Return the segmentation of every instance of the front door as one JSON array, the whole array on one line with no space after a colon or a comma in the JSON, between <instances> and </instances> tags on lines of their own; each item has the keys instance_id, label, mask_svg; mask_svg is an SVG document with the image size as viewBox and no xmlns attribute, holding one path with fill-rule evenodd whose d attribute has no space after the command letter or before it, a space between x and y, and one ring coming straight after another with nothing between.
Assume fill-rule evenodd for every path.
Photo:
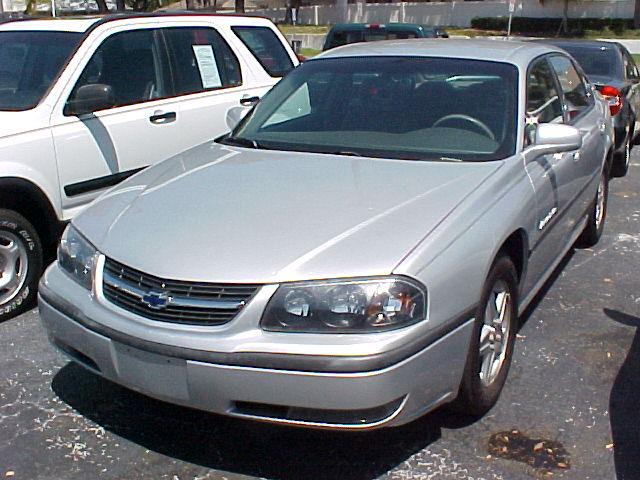
<instances>
[{"instance_id":1,"label":"front door","mask_svg":"<svg viewBox=\"0 0 640 480\"><path fill-rule=\"evenodd\" d=\"M167 55L162 47L160 29L150 28L131 30L129 25L127 30L106 34L98 41L99 45L91 54L69 94L61 99L53 113L51 121L60 178L62 206L65 211L70 212L90 201L106 188L114 185L136 171L181 151L183 147L179 140L180 113L178 99L172 98ZM90 84L108 85L113 93L114 107L79 116L65 113L66 99L73 98L79 87Z\"/></svg>"}]
</instances>

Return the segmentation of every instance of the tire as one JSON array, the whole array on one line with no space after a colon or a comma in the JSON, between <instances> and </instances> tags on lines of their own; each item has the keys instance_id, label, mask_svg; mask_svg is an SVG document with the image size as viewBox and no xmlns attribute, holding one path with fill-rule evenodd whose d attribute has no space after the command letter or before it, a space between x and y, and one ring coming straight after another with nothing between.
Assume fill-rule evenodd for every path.
<instances>
[{"instance_id":1,"label":"tire","mask_svg":"<svg viewBox=\"0 0 640 480\"><path fill-rule=\"evenodd\" d=\"M603 232L607 213L609 186L609 179L605 170L601 174L597 192L590 208L589 216L587 224L577 242L577 247L586 248L591 247L597 244Z\"/></svg>"},{"instance_id":2,"label":"tire","mask_svg":"<svg viewBox=\"0 0 640 480\"><path fill-rule=\"evenodd\" d=\"M480 416L489 411L496 403L506 380L512 358L518 324L518 285L516 269L511 259L505 255L501 255L495 260L483 287L482 294L476 314L476 321L465 368L458 396L451 406L456 411L465 415ZM490 331L500 317L503 321L498 331ZM499 308L495 308L501 300L505 302L502 309L503 315L499 315ZM491 360L491 353L499 350L498 357ZM502 341L494 336L497 332L501 333ZM486 354L480 353L482 343ZM493 369L486 368L490 363Z\"/></svg>"},{"instance_id":3,"label":"tire","mask_svg":"<svg viewBox=\"0 0 640 480\"><path fill-rule=\"evenodd\" d=\"M37 232L30 222L16 212L0 208L0 322L21 313L33 303L36 293L38 280L42 271L43 255L42 246Z\"/></svg>"},{"instance_id":4,"label":"tire","mask_svg":"<svg viewBox=\"0 0 640 480\"><path fill-rule=\"evenodd\" d=\"M622 151L615 154L613 163L611 167L611 177L623 177L627 174L630 162L632 144L633 132L628 131Z\"/></svg>"}]
</instances>

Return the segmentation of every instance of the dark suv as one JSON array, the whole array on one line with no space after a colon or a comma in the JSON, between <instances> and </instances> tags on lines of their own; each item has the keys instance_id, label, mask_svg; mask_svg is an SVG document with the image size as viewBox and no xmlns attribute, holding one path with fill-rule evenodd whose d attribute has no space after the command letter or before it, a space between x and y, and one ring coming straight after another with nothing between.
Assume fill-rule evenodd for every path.
<instances>
[{"instance_id":1,"label":"dark suv","mask_svg":"<svg viewBox=\"0 0 640 480\"><path fill-rule=\"evenodd\" d=\"M323 49L324 50L351 43L366 42L382 40L419 38L448 38L449 36L443 28L435 26L426 26L417 24L405 23L390 23L386 24L368 23L347 23L334 25L327 35Z\"/></svg>"}]
</instances>

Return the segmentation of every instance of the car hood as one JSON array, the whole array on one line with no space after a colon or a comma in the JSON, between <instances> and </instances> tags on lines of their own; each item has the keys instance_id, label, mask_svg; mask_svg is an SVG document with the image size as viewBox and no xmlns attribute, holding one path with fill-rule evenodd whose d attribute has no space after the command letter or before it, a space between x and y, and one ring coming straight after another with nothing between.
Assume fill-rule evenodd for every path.
<instances>
[{"instance_id":1,"label":"car hood","mask_svg":"<svg viewBox=\"0 0 640 480\"><path fill-rule=\"evenodd\" d=\"M48 126L45 120L41 117L40 112L36 112L32 109L27 111L0 111L0 139L14 135L24 133L43 128Z\"/></svg>"},{"instance_id":2,"label":"car hood","mask_svg":"<svg viewBox=\"0 0 640 480\"><path fill-rule=\"evenodd\" d=\"M498 169L503 162L470 163L420 162L235 148L212 143L200 146L146 170L108 192L75 219L74 224L105 255L131 267L164 278L197 281L276 283L291 280L389 274L408 253L490 175Z\"/></svg>"}]
</instances>

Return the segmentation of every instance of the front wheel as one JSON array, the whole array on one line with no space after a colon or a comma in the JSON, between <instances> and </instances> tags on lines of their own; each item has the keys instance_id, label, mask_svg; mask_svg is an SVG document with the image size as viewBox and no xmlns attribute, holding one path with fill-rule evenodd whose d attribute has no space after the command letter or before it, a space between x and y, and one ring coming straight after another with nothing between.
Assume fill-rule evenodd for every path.
<instances>
[{"instance_id":1,"label":"front wheel","mask_svg":"<svg viewBox=\"0 0 640 480\"><path fill-rule=\"evenodd\" d=\"M518 324L518 311L517 274L512 260L507 256L500 256L494 263L485 282L481 299L476 314L476 320L465 369L458 397L451 406L458 412L470 415L482 415L491 409L496 402L505 383L513 354L516 331Z\"/></svg>"},{"instance_id":2,"label":"front wheel","mask_svg":"<svg viewBox=\"0 0 640 480\"><path fill-rule=\"evenodd\" d=\"M32 302L35 297L38 279L42 268L42 249L39 237L34 227L24 217L13 211L0 208L0 321L21 313Z\"/></svg>"},{"instance_id":3,"label":"front wheel","mask_svg":"<svg viewBox=\"0 0 640 480\"><path fill-rule=\"evenodd\" d=\"M591 247L598 243L603 231L607 212L609 185L607 173L603 171L600 176L600 179L597 191L591 207L587 223L581 235L578 240L577 245L586 248Z\"/></svg>"}]
</instances>

